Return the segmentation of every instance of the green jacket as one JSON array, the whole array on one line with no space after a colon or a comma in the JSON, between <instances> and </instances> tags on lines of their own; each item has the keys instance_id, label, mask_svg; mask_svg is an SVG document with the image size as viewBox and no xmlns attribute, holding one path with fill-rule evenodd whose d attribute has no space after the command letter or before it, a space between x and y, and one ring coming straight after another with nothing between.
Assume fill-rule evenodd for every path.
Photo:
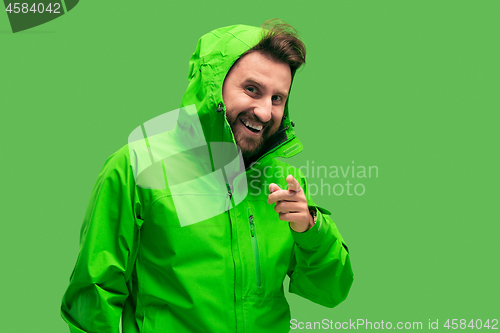
<instances>
[{"instance_id":1,"label":"green jacket","mask_svg":"<svg viewBox=\"0 0 500 333\"><path fill-rule=\"evenodd\" d=\"M239 172L233 173L228 166L234 155L224 157L220 163L214 158L218 143L226 144L220 151L229 151L227 144L234 147L234 139L225 115L222 91L223 78L240 55L258 42L261 28L238 25L215 30L201 38L190 61L189 85L182 101L177 123L171 132L149 134L145 124L132 134L129 143L112 155L104 164L94 187L81 230L79 255L62 302L61 315L69 325L71 332L118 332L121 319L124 332L217 332L288 332L290 328L290 309L284 294L283 284L286 274L290 276L290 291L326 307L334 307L346 298L353 280L348 249L327 210L317 207L307 193L307 183L300 171L277 159L293 156L302 150L302 145L296 136L291 122L287 103L279 133L249 168L239 166ZM284 178L291 173L298 179L305 191L309 206L317 208L317 223L309 230L301 234L291 230L288 223L280 220L272 205L267 204L268 186L272 181L284 189L288 187ZM188 132L191 139L197 127L189 123L189 119L199 119L205 144L187 140L193 154L182 154L178 138ZM199 177L211 172L222 176L228 184L222 189L207 181L202 186L197 182L211 177ZM199 221L187 220L199 216Z\"/></svg>"}]
</instances>

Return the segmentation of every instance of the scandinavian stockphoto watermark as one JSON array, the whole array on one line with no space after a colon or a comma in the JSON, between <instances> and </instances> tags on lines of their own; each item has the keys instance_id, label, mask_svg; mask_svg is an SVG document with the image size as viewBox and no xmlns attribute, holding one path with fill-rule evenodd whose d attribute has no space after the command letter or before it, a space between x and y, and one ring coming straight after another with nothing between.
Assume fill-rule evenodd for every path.
<instances>
[{"instance_id":1,"label":"scandinavian stockphoto watermark","mask_svg":"<svg viewBox=\"0 0 500 333\"><path fill-rule=\"evenodd\" d=\"M351 165L340 165L320 166L315 164L314 159L310 164L308 160L305 166L298 167L309 181L308 186L309 194L313 196L318 195L322 196L327 195L331 195L340 196L344 195L351 196L363 196L366 192L366 185L365 180L374 178L378 180L379 174L378 166L374 165L367 166L361 165L357 165L353 160Z\"/></svg>"},{"instance_id":2,"label":"scandinavian stockphoto watermark","mask_svg":"<svg viewBox=\"0 0 500 333\"><path fill-rule=\"evenodd\" d=\"M344 195L349 196L363 196L366 192L366 182L370 179L378 179L379 175L379 168L375 165L357 165L354 160L350 165L317 165L314 160L308 161L304 165L297 167L284 167L280 165L274 166L259 166L254 173L249 175L249 180L250 194L255 195L260 195L261 190L266 188L273 181L266 181L273 179L286 177L289 174L293 174L297 168L308 181L307 186L307 193L312 196L340 196ZM255 165L259 165L258 161Z\"/></svg>"},{"instance_id":3,"label":"scandinavian stockphoto watermark","mask_svg":"<svg viewBox=\"0 0 500 333\"><path fill-rule=\"evenodd\" d=\"M268 188L272 182L284 181L290 173L297 179L304 179L304 183L307 187L307 194L311 196L322 195L364 195L366 191L364 180L371 178L378 178L378 166L355 165L354 160L350 166L320 166L309 160L303 167L284 167L267 159L265 163L272 165L262 164L258 161L246 168L240 148L231 142L208 142L195 105L190 105L167 112L147 121L133 130L128 139L128 147L131 167L136 185L140 188L163 191L163 195L170 197L178 215L179 223L182 227L206 220L225 212L239 204L249 195L269 195ZM204 209L200 210L191 209L193 202ZM280 187L287 186L283 182Z\"/></svg>"}]
</instances>

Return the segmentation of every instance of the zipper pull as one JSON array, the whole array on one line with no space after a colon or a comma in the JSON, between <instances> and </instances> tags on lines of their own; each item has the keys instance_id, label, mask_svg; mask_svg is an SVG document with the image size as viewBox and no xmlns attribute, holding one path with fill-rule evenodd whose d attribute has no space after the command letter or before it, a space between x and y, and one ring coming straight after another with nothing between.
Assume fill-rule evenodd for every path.
<instances>
[{"instance_id":1,"label":"zipper pull","mask_svg":"<svg viewBox=\"0 0 500 333\"><path fill-rule=\"evenodd\" d=\"M249 217L250 229L252 238L253 237L255 236L255 229L253 215L250 215Z\"/></svg>"},{"instance_id":2,"label":"zipper pull","mask_svg":"<svg viewBox=\"0 0 500 333\"><path fill-rule=\"evenodd\" d=\"M219 114L220 112L224 111L223 107L221 106L223 105L221 101L218 105L218 106L216 110Z\"/></svg>"}]
</instances>

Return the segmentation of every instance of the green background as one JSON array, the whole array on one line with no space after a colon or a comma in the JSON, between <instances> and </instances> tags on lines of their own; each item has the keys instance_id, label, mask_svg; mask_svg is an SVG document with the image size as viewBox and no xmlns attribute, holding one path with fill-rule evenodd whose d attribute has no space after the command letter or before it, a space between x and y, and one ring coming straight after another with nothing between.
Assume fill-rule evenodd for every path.
<instances>
[{"instance_id":1,"label":"green background","mask_svg":"<svg viewBox=\"0 0 500 333\"><path fill-rule=\"evenodd\" d=\"M394 0L380 1L264 2L125 1L115 2L86 0L62 17L30 30L12 34L6 13L0 13L0 95L2 154L1 227L0 323L2 332L69 332L58 311L77 256L79 231L94 182L107 157L126 143L129 133L140 124L160 114L177 108L187 84L188 61L200 36L216 28L239 23L258 26L268 18L279 17L296 27L307 47L307 65L296 76L290 100L290 112L305 150L290 162L298 166L313 162L317 166L378 166L380 176L369 179L324 179L329 183L364 183L367 192L361 196L316 195L316 203L329 209L350 249L355 281L346 301L334 309L324 308L294 295L288 295L293 317L300 321L366 319L370 321L422 321L426 329L428 320L465 319L500 319L499 215L500 35L500 1L410 1ZM310 177L308 182L320 184L320 179Z\"/></svg>"}]
</instances>

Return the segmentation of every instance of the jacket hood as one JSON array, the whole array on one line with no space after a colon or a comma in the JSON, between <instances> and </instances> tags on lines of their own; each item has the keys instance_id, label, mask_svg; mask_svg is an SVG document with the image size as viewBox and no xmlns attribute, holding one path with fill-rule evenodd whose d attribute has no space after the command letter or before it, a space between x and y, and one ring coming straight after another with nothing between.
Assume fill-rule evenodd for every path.
<instances>
[{"instance_id":1,"label":"jacket hood","mask_svg":"<svg viewBox=\"0 0 500 333\"><path fill-rule=\"evenodd\" d=\"M195 105L203 130L206 142L235 142L233 134L225 115L225 107L222 95L222 87L226 76L232 66L242 54L257 44L265 31L261 28L244 25L235 25L217 29L206 34L199 39L196 50L189 61L189 84L181 102L181 107ZM273 156L288 157L294 155L302 150L302 145L296 137L289 115L288 100L287 100L280 128L275 136L270 138L259 155L255 157L254 161L263 155L273 151ZM294 149L288 151L279 149L284 142L294 141Z\"/></svg>"}]
</instances>

